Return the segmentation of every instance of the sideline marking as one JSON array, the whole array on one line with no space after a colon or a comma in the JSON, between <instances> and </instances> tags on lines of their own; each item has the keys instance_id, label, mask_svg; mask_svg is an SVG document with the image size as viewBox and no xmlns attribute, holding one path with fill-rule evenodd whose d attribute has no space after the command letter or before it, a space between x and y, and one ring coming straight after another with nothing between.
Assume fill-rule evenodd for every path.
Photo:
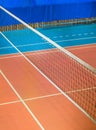
<instances>
[{"instance_id":1,"label":"sideline marking","mask_svg":"<svg viewBox=\"0 0 96 130\"><path fill-rule=\"evenodd\" d=\"M19 94L15 89L11 83L7 78L4 73L0 70L0 72L3 77L9 85L10 87L20 100L21 103L22 101L22 103L32 117L36 122L41 129L44 130L46 130L44 128L37 118L30 109L27 105Z\"/></svg>"}]
</instances>

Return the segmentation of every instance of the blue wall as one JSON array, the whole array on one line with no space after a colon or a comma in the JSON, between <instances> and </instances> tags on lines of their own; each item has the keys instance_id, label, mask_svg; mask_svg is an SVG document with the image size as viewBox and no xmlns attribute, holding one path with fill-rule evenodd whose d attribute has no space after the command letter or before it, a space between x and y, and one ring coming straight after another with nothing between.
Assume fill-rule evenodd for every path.
<instances>
[{"instance_id":1,"label":"blue wall","mask_svg":"<svg viewBox=\"0 0 96 130\"><path fill-rule=\"evenodd\" d=\"M72 19L81 18L88 18L96 16L96 0L11 0L13 1L7 0L2 0L0 3L0 5L4 7L20 18L24 20L24 21L28 23L41 22L56 20ZM0 26L13 24L18 23L12 19L2 11L0 9Z\"/></svg>"}]
</instances>

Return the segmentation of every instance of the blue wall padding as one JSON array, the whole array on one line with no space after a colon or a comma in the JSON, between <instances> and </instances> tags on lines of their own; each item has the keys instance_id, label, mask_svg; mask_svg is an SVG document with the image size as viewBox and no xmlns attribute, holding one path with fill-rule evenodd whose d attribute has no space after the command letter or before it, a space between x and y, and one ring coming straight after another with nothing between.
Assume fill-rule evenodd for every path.
<instances>
[{"instance_id":1,"label":"blue wall padding","mask_svg":"<svg viewBox=\"0 0 96 130\"><path fill-rule=\"evenodd\" d=\"M56 20L75 19L80 18L86 18L95 17L96 15L96 0L10 0L2 0L0 3L0 5L4 7L17 16L23 20L28 23L41 22L51 21ZM15 21L7 15L2 11L0 9L0 26L15 24L19 23L16 21Z\"/></svg>"}]
</instances>

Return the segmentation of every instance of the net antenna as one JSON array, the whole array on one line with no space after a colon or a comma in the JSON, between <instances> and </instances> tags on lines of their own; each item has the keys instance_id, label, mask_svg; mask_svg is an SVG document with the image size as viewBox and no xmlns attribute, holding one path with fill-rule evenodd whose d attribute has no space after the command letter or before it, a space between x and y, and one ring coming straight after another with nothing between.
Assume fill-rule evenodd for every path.
<instances>
[{"instance_id":1,"label":"net antenna","mask_svg":"<svg viewBox=\"0 0 96 130\"><path fill-rule=\"evenodd\" d=\"M57 48L62 52L76 61L92 72L94 74L96 74L96 69L85 62L77 57L73 54L62 47L55 42L53 41L49 38L44 35L35 29L30 26L22 20L7 10L1 6L0 5L0 9L1 9L8 14L18 21L24 25L32 31L47 41L53 45ZM15 46L14 45L1 31L0 33L13 47L27 60L32 66L38 70L38 72L40 72L52 85L53 83L53 86L59 90L66 98L67 96L67 100L68 99L78 108L89 118L95 123L96 123L96 120L95 120L82 108L73 100L68 96L68 94L61 89L47 76L36 66L32 62L29 58L25 57L27 56L25 55Z\"/></svg>"},{"instance_id":2,"label":"net antenna","mask_svg":"<svg viewBox=\"0 0 96 130\"><path fill-rule=\"evenodd\" d=\"M10 12L3 7L1 5L0 7L3 11L7 13L21 23L31 30L38 35L53 45L60 50L66 54L70 57L74 59L74 60L78 62L90 70L94 73L96 74L96 69L82 60L67 50L62 47L52 40L38 31L37 30L30 26L25 22Z\"/></svg>"}]
</instances>

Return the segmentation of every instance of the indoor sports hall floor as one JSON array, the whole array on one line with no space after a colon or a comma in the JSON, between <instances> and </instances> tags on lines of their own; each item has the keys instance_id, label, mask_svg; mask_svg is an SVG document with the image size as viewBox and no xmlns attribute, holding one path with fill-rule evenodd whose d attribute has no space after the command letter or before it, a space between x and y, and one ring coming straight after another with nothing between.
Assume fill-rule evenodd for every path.
<instances>
[{"instance_id":1,"label":"indoor sports hall floor","mask_svg":"<svg viewBox=\"0 0 96 130\"><path fill-rule=\"evenodd\" d=\"M0 50L0 88L1 86L0 93L0 129L3 130L41 130L39 129L46 130L96 130L96 124L94 123L82 112L65 96L52 84L42 75L39 72L35 67L31 64L20 54L13 54L17 52L4 37L0 34L1 41ZM41 32L56 42L63 47L64 47L83 60L95 68L96 68L96 25L94 24L92 25L81 26L73 27L69 27L70 29L57 28L37 29ZM11 31L2 32L14 45L24 52L38 51L36 52L39 53L43 50L50 49L53 49L44 42L44 39L39 39L34 37L33 43L30 38L26 37L25 32L27 31L28 35L32 36L32 32L31 32L26 29L25 30ZM33 55L33 53L29 53L29 55ZM96 90L96 88L93 89Z\"/></svg>"}]
</instances>

